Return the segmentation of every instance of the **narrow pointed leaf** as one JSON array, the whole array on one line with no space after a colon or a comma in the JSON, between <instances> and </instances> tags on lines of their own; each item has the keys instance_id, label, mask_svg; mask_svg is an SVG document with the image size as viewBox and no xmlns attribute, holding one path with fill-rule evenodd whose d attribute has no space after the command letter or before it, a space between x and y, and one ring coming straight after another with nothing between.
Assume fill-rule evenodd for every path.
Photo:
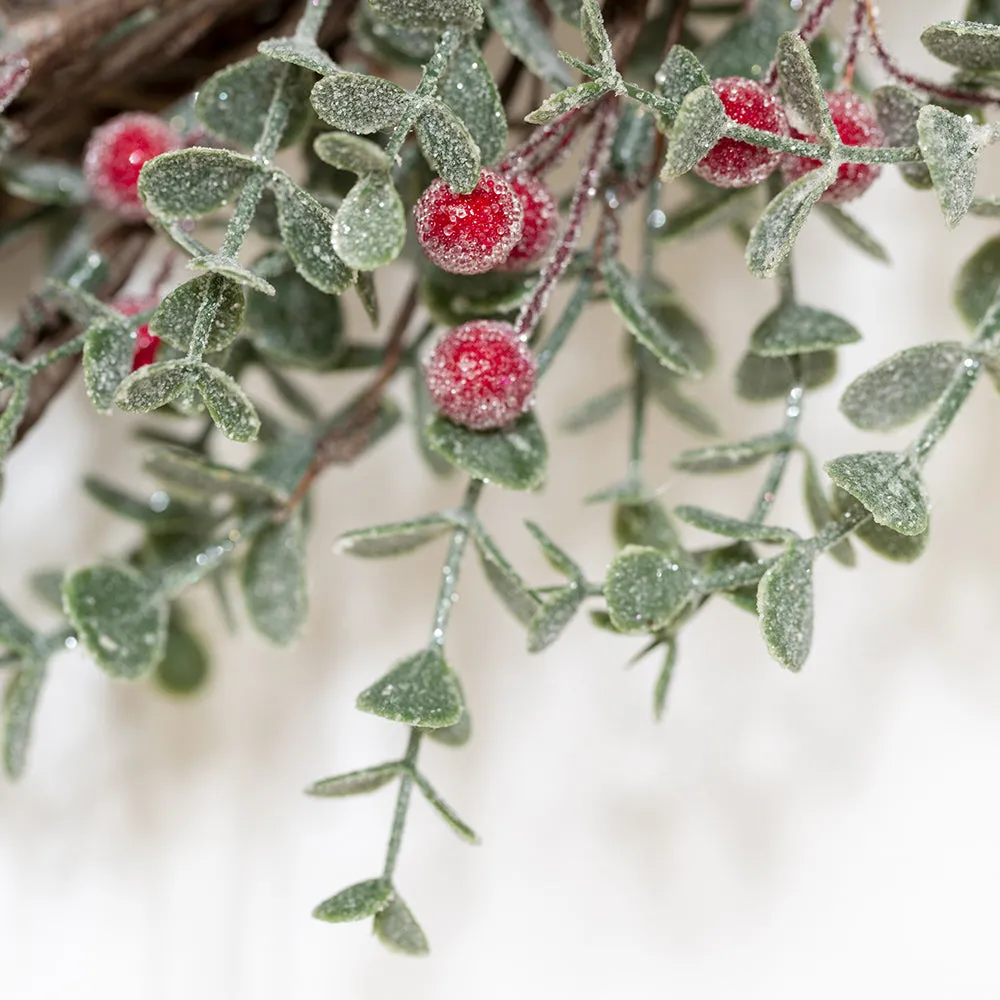
<instances>
[{"instance_id":1,"label":"narrow pointed leaf","mask_svg":"<svg viewBox=\"0 0 1000 1000\"><path fill-rule=\"evenodd\" d=\"M428 953L429 949L427 940L421 928L402 899L394 895L389 904L374 916L374 930L381 943L391 950L410 955L423 955Z\"/></svg>"},{"instance_id":2,"label":"narrow pointed leaf","mask_svg":"<svg viewBox=\"0 0 1000 1000\"><path fill-rule=\"evenodd\" d=\"M6 775L12 780L16 780L23 775L35 712L45 677L46 669L44 663L29 661L14 673L7 685L4 697L2 719L3 749L3 764Z\"/></svg>"},{"instance_id":3,"label":"narrow pointed leaf","mask_svg":"<svg viewBox=\"0 0 1000 1000\"><path fill-rule=\"evenodd\" d=\"M0 468L4 457L13 445L17 432L27 410L30 397L30 379L22 378L14 381L11 393L0 416Z\"/></svg>"},{"instance_id":4,"label":"narrow pointed leaf","mask_svg":"<svg viewBox=\"0 0 1000 1000\"><path fill-rule=\"evenodd\" d=\"M438 794L423 775L418 770L413 776L417 785L427 800L450 827L463 839L472 844L477 844L479 839L475 832L470 828Z\"/></svg>"},{"instance_id":5,"label":"narrow pointed leaf","mask_svg":"<svg viewBox=\"0 0 1000 1000\"><path fill-rule=\"evenodd\" d=\"M964 70L980 72L1000 69L1000 25L953 20L930 26L924 29L920 37L922 43L929 52L944 62Z\"/></svg>"},{"instance_id":6,"label":"narrow pointed leaf","mask_svg":"<svg viewBox=\"0 0 1000 1000\"><path fill-rule=\"evenodd\" d=\"M604 80L591 80L580 84L571 86L552 95L524 118L526 123L539 125L546 124L570 112L586 106L600 99L612 89Z\"/></svg>"},{"instance_id":7,"label":"narrow pointed leaf","mask_svg":"<svg viewBox=\"0 0 1000 1000\"><path fill-rule=\"evenodd\" d=\"M380 558L408 553L430 542L455 529L455 521L440 514L435 514L409 521L382 525L347 532L341 535L335 545L335 551L363 558Z\"/></svg>"},{"instance_id":8,"label":"narrow pointed leaf","mask_svg":"<svg viewBox=\"0 0 1000 1000\"><path fill-rule=\"evenodd\" d=\"M778 44L777 59L782 91L787 106L799 117L807 132L818 136L827 143L839 142L839 136L833 122L819 75L807 44L797 32L787 32L781 36Z\"/></svg>"},{"instance_id":9,"label":"narrow pointed leaf","mask_svg":"<svg viewBox=\"0 0 1000 1000\"><path fill-rule=\"evenodd\" d=\"M862 503L878 523L905 535L919 535L929 527L929 501L918 470L906 456L893 452L870 452L843 456L825 464L825 471L835 483Z\"/></svg>"},{"instance_id":10,"label":"narrow pointed leaf","mask_svg":"<svg viewBox=\"0 0 1000 1000\"><path fill-rule=\"evenodd\" d=\"M964 116L957 115L937 105L927 105L921 109L918 119L919 146L934 185L941 208L948 226L954 229L968 211L974 197L977 172L977 161L982 144L981 129Z\"/></svg>"},{"instance_id":11,"label":"narrow pointed leaf","mask_svg":"<svg viewBox=\"0 0 1000 1000\"><path fill-rule=\"evenodd\" d=\"M593 64L605 71L614 68L614 61L611 42L604 24L601 8L597 0L582 0L580 15L580 25L586 50Z\"/></svg>"},{"instance_id":12,"label":"narrow pointed leaf","mask_svg":"<svg viewBox=\"0 0 1000 1000\"><path fill-rule=\"evenodd\" d=\"M579 584L573 584L548 594L545 600L530 620L528 628L527 647L529 653L536 653L545 649L556 640L578 611L587 593Z\"/></svg>"},{"instance_id":13,"label":"narrow pointed leaf","mask_svg":"<svg viewBox=\"0 0 1000 1000\"><path fill-rule=\"evenodd\" d=\"M375 915L388 906L394 896L391 884L385 879L379 878L358 883L345 889L318 905L313 911L313 916L318 919L334 923L356 921Z\"/></svg>"},{"instance_id":14,"label":"narrow pointed leaf","mask_svg":"<svg viewBox=\"0 0 1000 1000\"><path fill-rule=\"evenodd\" d=\"M926 102L916 95L900 86L891 85L878 88L872 93L872 100L887 146L913 147L919 144L918 121L920 110ZM905 181L913 187L920 189L929 189L934 185L931 176L924 162L899 164L899 169Z\"/></svg>"},{"instance_id":15,"label":"narrow pointed leaf","mask_svg":"<svg viewBox=\"0 0 1000 1000\"><path fill-rule=\"evenodd\" d=\"M339 775L315 782L306 789L307 794L325 797L340 797L371 792L381 788L395 780L404 770L403 765L398 762L392 762Z\"/></svg>"},{"instance_id":16,"label":"narrow pointed leaf","mask_svg":"<svg viewBox=\"0 0 1000 1000\"><path fill-rule=\"evenodd\" d=\"M526 583L504 556L490 537L479 527L473 535L473 540L479 553L484 572L494 591L514 617L523 625L528 625L539 608L541 603L537 597L531 592Z\"/></svg>"},{"instance_id":17,"label":"narrow pointed leaf","mask_svg":"<svg viewBox=\"0 0 1000 1000\"><path fill-rule=\"evenodd\" d=\"M701 507L691 506L681 506L674 509L676 516L686 523L711 533L735 539L741 540L782 544L799 539L794 531L781 527L747 522L716 513Z\"/></svg>"},{"instance_id":18,"label":"narrow pointed leaf","mask_svg":"<svg viewBox=\"0 0 1000 1000\"><path fill-rule=\"evenodd\" d=\"M813 629L813 604L812 559L810 555L794 547L783 555L767 570L758 587L758 610L762 631L768 650L774 659L789 670L798 671L804 664L811 648Z\"/></svg>"},{"instance_id":19,"label":"narrow pointed leaf","mask_svg":"<svg viewBox=\"0 0 1000 1000\"><path fill-rule=\"evenodd\" d=\"M654 716L657 721L661 720L665 711L667 697L677 658L677 645L675 639L671 638L666 641L666 650L664 662L655 684L653 698Z\"/></svg>"},{"instance_id":20,"label":"narrow pointed leaf","mask_svg":"<svg viewBox=\"0 0 1000 1000\"><path fill-rule=\"evenodd\" d=\"M539 543L547 562L558 572L574 580L580 580L584 577L580 566L555 544L539 525L531 521L524 522L528 530Z\"/></svg>"},{"instance_id":21,"label":"narrow pointed leaf","mask_svg":"<svg viewBox=\"0 0 1000 1000\"><path fill-rule=\"evenodd\" d=\"M327 132L314 139L313 148L319 158L337 169L362 175L373 172L386 172L392 169L392 161L379 145L372 141L345 132Z\"/></svg>"},{"instance_id":22,"label":"narrow pointed leaf","mask_svg":"<svg viewBox=\"0 0 1000 1000\"><path fill-rule=\"evenodd\" d=\"M435 648L423 651L401 661L387 674L358 696L357 705L359 710L393 721L426 728L437 728L453 725L459 721L463 712L463 703L457 679L445 662L440 651Z\"/></svg>"},{"instance_id":23,"label":"narrow pointed leaf","mask_svg":"<svg viewBox=\"0 0 1000 1000\"><path fill-rule=\"evenodd\" d=\"M84 380L88 395L98 412L105 413L111 412L115 401L115 395L119 386L132 370L135 341L126 323L107 322L99 319L91 325L87 332L83 353Z\"/></svg>"},{"instance_id":24,"label":"narrow pointed leaf","mask_svg":"<svg viewBox=\"0 0 1000 1000\"><path fill-rule=\"evenodd\" d=\"M835 510L827 496L815 462L811 454L805 452L804 498L810 522L817 533L821 531L842 512ZM845 567L855 567L856 557L849 538L844 538L827 550L831 557ZM851 503L858 503L851 498Z\"/></svg>"},{"instance_id":25,"label":"narrow pointed leaf","mask_svg":"<svg viewBox=\"0 0 1000 1000\"><path fill-rule=\"evenodd\" d=\"M793 446L794 442L783 431L756 437L739 442L716 445L684 451L674 459L673 464L676 469L698 474L736 471L754 465L768 455Z\"/></svg>"},{"instance_id":26,"label":"narrow pointed leaf","mask_svg":"<svg viewBox=\"0 0 1000 1000\"><path fill-rule=\"evenodd\" d=\"M852 216L838 206L829 204L820 204L818 208L823 218L843 237L864 253L876 260L887 264L890 260L888 250Z\"/></svg>"},{"instance_id":27,"label":"narrow pointed leaf","mask_svg":"<svg viewBox=\"0 0 1000 1000\"><path fill-rule=\"evenodd\" d=\"M586 401L566 414L560 424L561 429L570 433L579 433L606 421L620 411L629 396L629 387L625 385L618 385Z\"/></svg>"},{"instance_id":28,"label":"narrow pointed leaf","mask_svg":"<svg viewBox=\"0 0 1000 1000\"><path fill-rule=\"evenodd\" d=\"M23 659L30 659L35 655L38 636L30 627L26 625L16 613L0 597L0 645L5 647L12 652L18 653Z\"/></svg>"}]
</instances>

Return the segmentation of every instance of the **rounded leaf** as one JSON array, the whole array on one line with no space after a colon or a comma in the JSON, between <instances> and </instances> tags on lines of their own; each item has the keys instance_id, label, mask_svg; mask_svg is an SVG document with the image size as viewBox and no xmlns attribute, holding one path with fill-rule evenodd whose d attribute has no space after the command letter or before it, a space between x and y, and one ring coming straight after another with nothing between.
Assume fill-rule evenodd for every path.
<instances>
[{"instance_id":1,"label":"rounded leaf","mask_svg":"<svg viewBox=\"0 0 1000 1000\"><path fill-rule=\"evenodd\" d=\"M813 628L813 606L812 555L793 546L766 571L758 586L757 605L762 630L769 652L783 666L792 671L799 671L807 659L811 647Z\"/></svg>"},{"instance_id":2,"label":"rounded leaf","mask_svg":"<svg viewBox=\"0 0 1000 1000\"><path fill-rule=\"evenodd\" d=\"M613 625L621 632L643 632L655 630L669 622L683 607L691 596L693 580L690 569L672 561L662 550L646 547L628 546L612 561L606 576L604 592Z\"/></svg>"},{"instance_id":3,"label":"rounded leaf","mask_svg":"<svg viewBox=\"0 0 1000 1000\"><path fill-rule=\"evenodd\" d=\"M224 149L192 147L162 154L147 162L142 168L138 183L138 190L148 210L155 216L167 222L199 217L224 207L236 196L248 179L261 168L251 158Z\"/></svg>"},{"instance_id":4,"label":"rounded leaf","mask_svg":"<svg viewBox=\"0 0 1000 1000\"><path fill-rule=\"evenodd\" d=\"M988 240L977 249L974 254L965 261L957 276L954 293L954 300L958 311L969 327L974 329L981 322L1000 290L1000 235Z\"/></svg>"},{"instance_id":5,"label":"rounded leaf","mask_svg":"<svg viewBox=\"0 0 1000 1000\"><path fill-rule=\"evenodd\" d=\"M244 289L235 281L220 275L205 274L194 278L177 287L164 298L149 322L150 331L178 349L187 351L198 314L207 296L211 295L218 302L205 349L210 352L222 350L229 346L236 337L242 324L245 311Z\"/></svg>"},{"instance_id":6,"label":"rounded leaf","mask_svg":"<svg viewBox=\"0 0 1000 1000\"><path fill-rule=\"evenodd\" d=\"M334 218L332 230L332 245L334 250L348 267L364 271L373 270L394 260L402 250L406 236L406 223L403 204L388 173L368 173L357 181L344 199Z\"/></svg>"},{"instance_id":7,"label":"rounded leaf","mask_svg":"<svg viewBox=\"0 0 1000 1000\"><path fill-rule=\"evenodd\" d=\"M756 355L768 357L783 357L832 349L859 341L861 336L854 326L834 313L790 302L781 305L766 316L753 331L750 349Z\"/></svg>"},{"instance_id":8,"label":"rounded leaf","mask_svg":"<svg viewBox=\"0 0 1000 1000\"><path fill-rule=\"evenodd\" d=\"M877 523L905 535L919 535L929 528L929 501L917 468L907 456L892 452L870 452L846 455L827 463L824 468L834 483L857 499L870 512Z\"/></svg>"},{"instance_id":9,"label":"rounded leaf","mask_svg":"<svg viewBox=\"0 0 1000 1000\"><path fill-rule=\"evenodd\" d=\"M312 105L320 118L335 129L358 134L366 134L389 129L398 122L411 98L401 87L382 78L356 73L337 73L323 78L314 85L311 92Z\"/></svg>"}]
</instances>

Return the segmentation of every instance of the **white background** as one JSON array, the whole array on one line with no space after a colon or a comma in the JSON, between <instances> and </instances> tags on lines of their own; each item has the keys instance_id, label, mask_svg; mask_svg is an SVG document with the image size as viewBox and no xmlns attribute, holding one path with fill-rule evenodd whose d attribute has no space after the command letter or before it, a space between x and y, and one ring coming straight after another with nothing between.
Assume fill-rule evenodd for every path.
<instances>
[{"instance_id":1,"label":"white background","mask_svg":"<svg viewBox=\"0 0 1000 1000\"><path fill-rule=\"evenodd\" d=\"M310 780L399 755L406 734L352 708L355 693L426 638L442 547L395 562L355 563L330 551L339 531L454 504L462 485L433 481L401 432L352 470L331 472L322 483L310 555L312 614L305 638L292 652L271 652L245 627L232 639L213 633L214 675L206 696L194 702L170 701L147 684L114 684L78 654L57 660L42 699L27 777L19 786L0 785L0 970L4 995L22 1000L354 998L547 997L996 997L1000 992L996 939L1000 885L1000 715L997 433L1000 401L985 378L927 470L935 517L931 547L918 565L900 568L864 552L854 573L825 560L816 572L818 616L813 657L798 677L769 661L752 618L717 600L685 634L665 723L650 722L654 661L622 670L640 642L598 634L582 619L544 656L528 658L520 629L498 607L471 561L447 648L474 712L476 739L462 752L428 745L423 763L439 790L482 835L482 846L467 848L416 798L398 870L398 885L431 939L432 957L416 961L385 954L365 925L331 927L308 917L318 900L380 870L394 797L390 790L355 800L311 800L300 793ZM807 400L805 435L823 459L884 440L852 430L836 412L836 396L852 375L904 345L965 335L948 302L956 265L995 228L976 219L946 233L932 195L913 192L889 172L856 211L889 246L894 266L885 269L845 247L820 220L810 221L797 250L802 299L852 318L866 341L845 351L838 385ZM0 517L0 588L18 608L44 622L22 584L28 569L86 561L128 543L131 534L80 497L76 483L87 470L125 481L135 463L131 417L96 418L78 389L65 396L11 462ZM555 432L557 416L604 385L620 354L619 326L600 308L555 367L539 404L553 444L549 487L539 496L486 495L484 517L531 580L549 579L520 522L536 518L597 577L611 554L606 509L581 506L578 498L622 476L626 428L621 418L580 441ZM713 333L721 363L697 393L720 410L731 437L776 426L779 409L728 402L729 381L749 329L771 305L773 289L746 276L732 240L718 234L664 255L663 267ZM699 502L738 514L748 507L758 478L697 480L670 472L669 456L696 440L658 420L650 441L649 476L667 503ZM959 12L959 3L885 4L886 37L919 68L936 69L914 44L918 26ZM32 262L3 259L3 300L16 302ZM804 528L795 484L778 515ZM215 620L208 594L192 602L204 622Z\"/></svg>"}]
</instances>

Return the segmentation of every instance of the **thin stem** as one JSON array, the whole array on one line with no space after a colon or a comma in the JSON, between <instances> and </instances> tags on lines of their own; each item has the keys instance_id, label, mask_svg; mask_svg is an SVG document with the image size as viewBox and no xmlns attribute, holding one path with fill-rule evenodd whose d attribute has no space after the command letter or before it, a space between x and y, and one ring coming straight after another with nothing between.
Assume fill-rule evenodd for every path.
<instances>
[{"instance_id":1,"label":"thin stem","mask_svg":"<svg viewBox=\"0 0 1000 1000\"><path fill-rule=\"evenodd\" d=\"M726 136L732 139L746 142L759 146L824 162L835 160L839 163L890 164L921 161L922 157L918 147L880 147L837 144L833 147L804 140L786 137L729 120L726 126Z\"/></svg>"},{"instance_id":2,"label":"thin stem","mask_svg":"<svg viewBox=\"0 0 1000 1000\"><path fill-rule=\"evenodd\" d=\"M843 86L847 88L852 87L855 68L866 26L866 0L853 0L853 7L851 20L847 35L846 54L845 63L842 78Z\"/></svg>"},{"instance_id":3,"label":"thin stem","mask_svg":"<svg viewBox=\"0 0 1000 1000\"><path fill-rule=\"evenodd\" d=\"M382 878L390 882L393 877L400 849L412 791L413 781L412 773L415 767L423 732L419 728L413 727L410 732L406 753L403 762L407 767L401 778Z\"/></svg>"},{"instance_id":4,"label":"thin stem","mask_svg":"<svg viewBox=\"0 0 1000 1000\"><path fill-rule=\"evenodd\" d=\"M978 359L970 356L965 359L918 438L909 449L909 453L918 464L922 465L952 423L968 397L981 372L982 364Z\"/></svg>"},{"instance_id":5,"label":"thin stem","mask_svg":"<svg viewBox=\"0 0 1000 1000\"><path fill-rule=\"evenodd\" d=\"M305 7L295 30L294 37L301 40L315 42L318 37L319 32L330 6L331 0L306 0Z\"/></svg>"},{"instance_id":6,"label":"thin stem","mask_svg":"<svg viewBox=\"0 0 1000 1000\"><path fill-rule=\"evenodd\" d=\"M582 113L585 109L575 108L543 126L535 128L524 142L509 153L501 165L500 171L504 176L525 171L533 173L540 172L553 165L562 149L572 140L582 119Z\"/></svg>"},{"instance_id":7,"label":"thin stem","mask_svg":"<svg viewBox=\"0 0 1000 1000\"><path fill-rule=\"evenodd\" d=\"M763 523L775 503L778 491L788 465L792 449L790 445L773 454L768 473L762 486L757 500L748 520L753 523ZM797 435L799 424L801 419L804 390L801 384L796 384L789 392L786 400L783 430L793 441Z\"/></svg>"},{"instance_id":8,"label":"thin stem","mask_svg":"<svg viewBox=\"0 0 1000 1000\"><path fill-rule=\"evenodd\" d=\"M459 512L466 523L453 530L445 563L442 570L442 577L436 604L431 635L431 643L439 647L443 646L448 624L456 599L461 563L469 536L469 526L484 485L481 480L473 479L468 484L463 502Z\"/></svg>"},{"instance_id":9,"label":"thin stem","mask_svg":"<svg viewBox=\"0 0 1000 1000\"><path fill-rule=\"evenodd\" d=\"M631 417L632 421L627 482L641 491L642 479L643 449L646 425L647 381L645 370L640 360L638 342L632 341L633 378L631 392Z\"/></svg>"},{"instance_id":10,"label":"thin stem","mask_svg":"<svg viewBox=\"0 0 1000 1000\"><path fill-rule=\"evenodd\" d=\"M84 331L45 355L35 359L23 368L32 376L63 358L72 356L82 351L87 337L87 331Z\"/></svg>"}]
</instances>

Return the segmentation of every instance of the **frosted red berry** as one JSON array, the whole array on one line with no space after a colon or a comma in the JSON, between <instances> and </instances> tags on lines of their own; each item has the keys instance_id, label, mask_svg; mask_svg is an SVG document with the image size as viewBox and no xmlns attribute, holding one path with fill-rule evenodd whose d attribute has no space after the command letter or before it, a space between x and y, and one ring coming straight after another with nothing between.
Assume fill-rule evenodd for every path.
<instances>
[{"instance_id":1,"label":"frosted red berry","mask_svg":"<svg viewBox=\"0 0 1000 1000\"><path fill-rule=\"evenodd\" d=\"M135 343L132 367L133 371L155 362L159 346L161 342L160 338L150 332L148 324L144 324L135 330ZM149 310L157 305L155 297L125 296L115 302L115 308L125 316L132 316Z\"/></svg>"},{"instance_id":2,"label":"frosted red berry","mask_svg":"<svg viewBox=\"0 0 1000 1000\"><path fill-rule=\"evenodd\" d=\"M871 108L856 95L848 91L827 92L826 97L833 121L841 140L845 145L878 147L884 144L884 135ZM863 164L843 163L839 167L835 181L827 188L820 200L827 203L838 204L854 200L866 191L880 175L882 169L876 164ZM798 179L808 172L821 166L821 160L786 155L783 159L782 170L784 178L789 183ZM815 141L815 137L802 135L793 131L794 137Z\"/></svg>"},{"instance_id":3,"label":"frosted red berry","mask_svg":"<svg viewBox=\"0 0 1000 1000\"><path fill-rule=\"evenodd\" d=\"M496 173L483 168L476 186L470 194L456 193L438 178L423 193L414 207L414 217L417 237L428 258L441 269L455 274L477 274L486 272L505 261L522 236L524 221L524 210L521 202L508 182Z\"/></svg>"},{"instance_id":4,"label":"frosted red berry","mask_svg":"<svg viewBox=\"0 0 1000 1000\"><path fill-rule=\"evenodd\" d=\"M490 320L475 320L447 332L435 344L424 365L425 379L433 404L440 413L454 422L475 430L488 430L506 426L527 411L532 404L537 372L536 360L530 350L508 323Z\"/></svg>"},{"instance_id":5,"label":"frosted red berry","mask_svg":"<svg viewBox=\"0 0 1000 1000\"><path fill-rule=\"evenodd\" d=\"M754 185L766 179L781 162L781 154L775 150L723 137L693 169L699 177L717 186L727 188L741 188ZM783 136L789 136L789 126L783 107L777 98L756 81L740 77L726 77L713 80L712 88L721 101L729 118L738 123Z\"/></svg>"},{"instance_id":6,"label":"frosted red berry","mask_svg":"<svg viewBox=\"0 0 1000 1000\"><path fill-rule=\"evenodd\" d=\"M106 208L125 218L140 219L147 214L138 192L138 177L143 164L158 155L182 147L183 138L162 120L151 114L136 112L117 115L92 132L87 144L84 157L84 171L95 200Z\"/></svg>"},{"instance_id":7,"label":"frosted red berry","mask_svg":"<svg viewBox=\"0 0 1000 1000\"><path fill-rule=\"evenodd\" d=\"M529 176L516 176L507 179L522 206L524 219L522 235L501 267L506 270L521 270L531 267L545 257L554 239L558 222L558 211L556 202L548 187L542 182Z\"/></svg>"}]
</instances>

